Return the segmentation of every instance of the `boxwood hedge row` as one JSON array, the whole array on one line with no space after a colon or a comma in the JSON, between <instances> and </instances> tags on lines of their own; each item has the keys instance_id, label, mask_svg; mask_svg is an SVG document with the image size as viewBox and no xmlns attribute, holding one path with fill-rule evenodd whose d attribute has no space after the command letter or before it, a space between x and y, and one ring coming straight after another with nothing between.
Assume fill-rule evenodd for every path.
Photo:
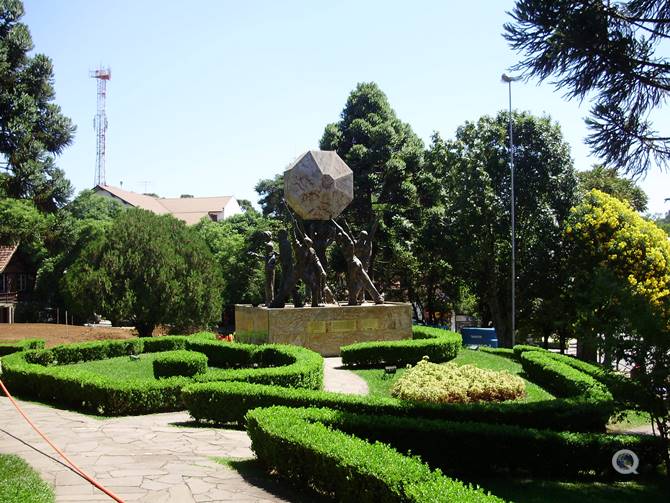
<instances>
[{"instance_id":1,"label":"boxwood hedge row","mask_svg":"<svg viewBox=\"0 0 670 503\"><path fill-rule=\"evenodd\" d=\"M607 403L578 399L559 399L537 402L474 403L470 404L427 404L407 402L391 398L378 398L303 389L291 389L275 386L266 386L241 382L211 382L186 385L183 390L183 403L196 420L206 420L222 424L234 422L241 423L247 411L257 407L280 405L296 407L326 407L342 411L403 416L516 425L544 429L579 431L603 431L612 412Z\"/></svg>"},{"instance_id":2,"label":"boxwood hedge row","mask_svg":"<svg viewBox=\"0 0 670 503\"><path fill-rule=\"evenodd\" d=\"M321 356L307 349L294 346L262 346L235 344L194 337L163 337L152 339L135 339L92 342L60 346L47 350L17 352L3 358L2 380L15 395L46 401L72 408L108 415L138 414L183 409L181 388L194 381L221 380L256 382L285 386L303 386L314 389L321 389L323 381L323 360ZM229 368L211 369L192 378L174 377L157 380L112 380L81 368L75 368L65 364L150 352L161 352L175 350L195 351L207 355L210 364ZM253 368L241 368L249 365Z\"/></svg>"},{"instance_id":3,"label":"boxwood hedge row","mask_svg":"<svg viewBox=\"0 0 670 503\"><path fill-rule=\"evenodd\" d=\"M338 501L369 503L402 501L415 503L432 502L491 503L504 501L499 498L486 493L482 490L443 476L440 471L433 471L417 458L404 456L389 446L379 443L372 444L339 431L330 429L319 421L327 418L329 411L313 409L295 409L274 407L254 410L247 414L247 429L252 442L252 447L260 461L282 476L304 485L308 485L332 496Z\"/></svg>"},{"instance_id":4,"label":"boxwood hedge row","mask_svg":"<svg viewBox=\"0 0 670 503\"><path fill-rule=\"evenodd\" d=\"M533 429L510 425L450 421L330 411L317 416L317 420L328 426L370 441L382 441L401 451L418 455L429 465L460 474L477 474L488 475L513 471L533 475L574 476L580 474L592 474L604 476L616 475L612 467L612 456L621 449L632 449L640 459L640 471L652 470L663 462L663 442L657 437L646 435L619 435L599 433L582 433Z\"/></svg>"},{"instance_id":5,"label":"boxwood hedge row","mask_svg":"<svg viewBox=\"0 0 670 503\"><path fill-rule=\"evenodd\" d=\"M600 365L583 361L575 357L545 350L540 347L519 345L514 347L514 352L520 359L522 354L533 351L542 355L545 357L561 363L589 376L606 387L616 400L629 404L634 404L638 402L645 393L636 382L619 373Z\"/></svg>"},{"instance_id":6,"label":"boxwood hedge row","mask_svg":"<svg viewBox=\"0 0 670 503\"><path fill-rule=\"evenodd\" d=\"M25 339L18 341L0 341L0 357L8 355L13 353L27 350L32 349L43 349L45 344L44 340L38 339Z\"/></svg>"},{"instance_id":7,"label":"boxwood hedge row","mask_svg":"<svg viewBox=\"0 0 670 503\"><path fill-rule=\"evenodd\" d=\"M352 344L340 348L343 365L373 367L388 364L394 365L415 364L427 355L431 361L437 363L447 361L456 357L462 345L462 339L461 334L437 328L422 326L414 326L412 332L412 340L367 342Z\"/></svg>"},{"instance_id":8,"label":"boxwood hedge row","mask_svg":"<svg viewBox=\"0 0 670 503\"><path fill-rule=\"evenodd\" d=\"M524 370L531 380L560 397L574 397L579 396L591 400L603 402L613 401L613 397L606 386L587 374L551 357L549 353L534 351L526 351L521 354L520 359Z\"/></svg>"},{"instance_id":9,"label":"boxwood hedge row","mask_svg":"<svg viewBox=\"0 0 670 503\"><path fill-rule=\"evenodd\" d=\"M208 360L206 355L197 352L184 350L176 350L172 351L167 351L162 353L152 361L154 377L161 378L179 376L191 377L196 375L205 373L207 369Z\"/></svg>"}]
</instances>

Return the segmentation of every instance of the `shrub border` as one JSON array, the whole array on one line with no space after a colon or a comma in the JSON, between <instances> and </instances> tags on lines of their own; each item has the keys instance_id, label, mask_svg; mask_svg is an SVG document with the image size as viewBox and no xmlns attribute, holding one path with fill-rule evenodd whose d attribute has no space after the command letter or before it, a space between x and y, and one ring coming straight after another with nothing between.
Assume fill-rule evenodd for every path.
<instances>
[{"instance_id":1,"label":"shrub border","mask_svg":"<svg viewBox=\"0 0 670 503\"><path fill-rule=\"evenodd\" d=\"M251 410L247 415L247 430L252 442L252 448L260 461L283 476L301 484L316 487L319 491L337 495L338 501L355 501L363 503L398 501L417 503L429 502L502 503L502 499L486 493L482 490L444 476L439 470L433 471L417 458L402 455L393 448L380 443L373 444L339 431L330 429L319 421L333 411L310 409L293 409L282 407Z\"/></svg>"},{"instance_id":2,"label":"shrub border","mask_svg":"<svg viewBox=\"0 0 670 503\"><path fill-rule=\"evenodd\" d=\"M373 367L388 364L394 365L415 364L427 355L431 361L437 363L447 361L456 357L462 345L462 338L460 334L438 328L414 325L412 329L412 339L397 341L383 341L365 342L342 346L340 350L343 365Z\"/></svg>"},{"instance_id":3,"label":"shrub border","mask_svg":"<svg viewBox=\"0 0 670 503\"><path fill-rule=\"evenodd\" d=\"M67 407L104 415L131 415L184 409L180 388L196 380L238 380L285 386L301 386L320 390L323 382L323 357L305 348L294 346L270 345L258 346L206 340L199 337L171 336L152 339L133 339L91 342L58 346L52 349L17 352L2 359L2 379L10 390L18 396L34 398ZM163 352L182 349L204 353L214 365L228 358L240 366L250 363L259 363L259 368L215 370L191 378L173 377L157 380L131 380L115 382L89 371L65 367L61 364L150 352ZM263 363L278 365L274 367L262 367Z\"/></svg>"},{"instance_id":4,"label":"shrub border","mask_svg":"<svg viewBox=\"0 0 670 503\"><path fill-rule=\"evenodd\" d=\"M24 339L17 341L0 341L0 357L22 351L34 349L43 349L45 345L45 341L41 339Z\"/></svg>"}]
</instances>

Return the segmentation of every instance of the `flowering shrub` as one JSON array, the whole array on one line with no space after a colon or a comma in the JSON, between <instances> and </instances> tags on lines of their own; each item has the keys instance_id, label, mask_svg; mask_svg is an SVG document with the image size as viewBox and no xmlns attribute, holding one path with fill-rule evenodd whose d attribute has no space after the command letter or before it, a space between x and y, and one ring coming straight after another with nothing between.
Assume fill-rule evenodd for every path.
<instances>
[{"instance_id":1,"label":"flowering shrub","mask_svg":"<svg viewBox=\"0 0 670 503\"><path fill-rule=\"evenodd\" d=\"M516 399L525 395L525 387L524 382L520 377L513 375L506 371L496 371L478 368L472 365L466 365L460 366L450 363L440 365L431 363L427 359L423 359L415 367L411 368L397 380L392 389L392 395L397 398L405 400L438 403L493 401L503 401Z\"/></svg>"}]
</instances>

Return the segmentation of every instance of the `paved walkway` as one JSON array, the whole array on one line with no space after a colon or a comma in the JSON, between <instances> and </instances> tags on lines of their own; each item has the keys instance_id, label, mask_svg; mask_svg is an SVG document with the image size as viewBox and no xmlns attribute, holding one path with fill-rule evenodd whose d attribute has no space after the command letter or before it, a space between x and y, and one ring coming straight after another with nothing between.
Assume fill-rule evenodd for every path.
<instances>
[{"instance_id":1,"label":"paved walkway","mask_svg":"<svg viewBox=\"0 0 670 503\"><path fill-rule=\"evenodd\" d=\"M305 496L260 477L244 474L213 461L213 457L250 459L254 457L248 436L242 431L191 426L189 413L184 412L104 419L58 409L35 403L19 401L20 405L45 434L88 474L127 502L185 503L206 502L293 502L306 501ZM5 397L0 397L0 453L19 455L37 470L45 481L54 486L57 503L113 501L59 462L55 453L29 426ZM354 373L338 368L341 364L340 358L327 358L325 373L326 389L350 393L367 393L367 383Z\"/></svg>"},{"instance_id":2,"label":"paved walkway","mask_svg":"<svg viewBox=\"0 0 670 503\"><path fill-rule=\"evenodd\" d=\"M342 362L340 357L324 358L324 390L351 394L368 395L368 386L366 381L356 374L346 369L342 368Z\"/></svg>"}]
</instances>

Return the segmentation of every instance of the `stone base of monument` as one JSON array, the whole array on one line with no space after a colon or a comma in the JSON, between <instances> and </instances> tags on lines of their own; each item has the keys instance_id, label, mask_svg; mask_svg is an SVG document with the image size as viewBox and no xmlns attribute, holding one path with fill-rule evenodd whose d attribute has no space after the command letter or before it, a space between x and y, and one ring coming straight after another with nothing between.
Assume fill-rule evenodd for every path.
<instances>
[{"instance_id":1,"label":"stone base of monument","mask_svg":"<svg viewBox=\"0 0 670 503\"><path fill-rule=\"evenodd\" d=\"M307 307L295 308L289 305L285 308L275 309L245 305L235 305L236 342L293 344L311 349L325 356L339 356L341 346L358 342L403 340L412 338L411 319L411 305L404 303L388 303L377 305L368 303L358 306L327 306L316 308Z\"/></svg>"}]
</instances>

